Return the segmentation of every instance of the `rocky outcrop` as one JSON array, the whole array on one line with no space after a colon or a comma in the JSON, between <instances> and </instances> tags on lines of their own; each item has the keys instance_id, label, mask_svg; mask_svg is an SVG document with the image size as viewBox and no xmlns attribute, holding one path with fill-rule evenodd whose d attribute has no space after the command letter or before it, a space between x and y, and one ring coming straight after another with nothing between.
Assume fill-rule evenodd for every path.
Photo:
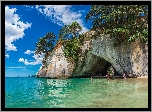
<instances>
[{"instance_id":1,"label":"rocky outcrop","mask_svg":"<svg viewBox=\"0 0 152 112\"><path fill-rule=\"evenodd\" d=\"M107 71L109 65L110 65L108 61L107 63L107 61L103 59L98 56L95 55L90 52L88 52L87 55L84 56L84 60L78 62L78 64L72 75L75 77L76 76L85 76L100 75L98 74L102 75L107 73L104 71Z\"/></svg>"},{"instance_id":2,"label":"rocky outcrop","mask_svg":"<svg viewBox=\"0 0 152 112\"><path fill-rule=\"evenodd\" d=\"M121 45L116 47L113 46L113 42L114 42L113 38L110 38L110 35L104 36L106 35L101 35L97 37L93 36L93 31L91 33L91 31L86 34L86 36L92 36L94 37L92 39L85 41L82 47L81 46L82 50L81 56L76 67L72 62L68 62L64 55L63 50L63 46L60 44L56 45L56 46L53 51L49 56L47 59L47 68L42 68L38 71L37 75L47 77L54 77L62 75L77 77L78 76L89 76L95 74L101 74L105 75L108 68L108 67L112 65L116 74L122 75L124 71L126 72L129 77L134 77L137 75L147 76L148 74L148 42L147 44L143 44L140 40L141 39L134 40L136 41L132 43L129 46L124 44Z\"/></svg>"},{"instance_id":3,"label":"rocky outcrop","mask_svg":"<svg viewBox=\"0 0 152 112\"><path fill-rule=\"evenodd\" d=\"M48 77L55 78L66 77L64 78L71 76L74 66L74 64L68 61L64 54L63 49L64 49L61 43L58 43L55 47L54 49L49 55L46 61L47 63L46 62L46 67L41 67L37 73L37 75L36 73L37 77Z\"/></svg>"},{"instance_id":4,"label":"rocky outcrop","mask_svg":"<svg viewBox=\"0 0 152 112\"><path fill-rule=\"evenodd\" d=\"M148 44L144 44L138 39L130 45L129 46L124 44L120 45L121 46L114 47L113 44L114 40L108 35L107 36L101 35L100 37L94 38L88 42L86 42L90 44L90 48L91 48L86 55L83 61L80 61L78 66L74 72L73 76L74 75L85 75L85 73L90 73L90 70L92 73L100 73L102 74L105 69L103 69L109 66L107 65L111 65L113 66L115 70L115 74L117 74L122 75L124 71L127 73L128 77L135 77L136 75L141 76L148 75ZM95 69L95 67L99 68L97 67L100 66L99 72ZM82 50L85 51L85 49ZM84 66L83 64L84 63L85 63ZM83 67L81 67L82 65L83 65ZM85 48L84 46L83 48Z\"/></svg>"}]
</instances>

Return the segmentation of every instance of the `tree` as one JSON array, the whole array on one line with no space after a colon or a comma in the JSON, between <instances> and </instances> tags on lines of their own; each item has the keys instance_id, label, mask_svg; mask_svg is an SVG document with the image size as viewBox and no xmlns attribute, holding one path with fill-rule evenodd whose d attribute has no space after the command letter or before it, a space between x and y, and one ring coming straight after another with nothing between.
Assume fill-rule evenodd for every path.
<instances>
[{"instance_id":1,"label":"tree","mask_svg":"<svg viewBox=\"0 0 152 112\"><path fill-rule=\"evenodd\" d=\"M110 34L112 38L113 36L114 38L114 42L115 46L124 42L129 44L129 43L133 42L136 38L140 38L143 42L147 42L148 40L148 6L146 5L92 5L92 6L89 12L86 16L86 21L93 20L92 25L93 23L93 25L92 29L97 30L103 31L104 34Z\"/></svg>"},{"instance_id":2,"label":"tree","mask_svg":"<svg viewBox=\"0 0 152 112\"><path fill-rule=\"evenodd\" d=\"M44 36L45 45L44 46L44 51L46 54L52 50L53 50L55 43L56 36L54 35L55 34L50 32L48 33Z\"/></svg>"},{"instance_id":3,"label":"tree","mask_svg":"<svg viewBox=\"0 0 152 112\"><path fill-rule=\"evenodd\" d=\"M35 54L39 55L38 56L42 55L43 52L44 54L44 48L45 50L44 44L45 46L45 42L44 38L39 38L39 40L36 44L35 42L36 46L36 49Z\"/></svg>"},{"instance_id":4,"label":"tree","mask_svg":"<svg viewBox=\"0 0 152 112\"><path fill-rule=\"evenodd\" d=\"M66 42L65 46L64 47L64 53L67 58L71 60L70 61L74 62L74 63L78 62L79 55L81 51L80 52L81 48L80 50L80 43L81 45L79 38L75 38L70 41Z\"/></svg>"},{"instance_id":5,"label":"tree","mask_svg":"<svg viewBox=\"0 0 152 112\"><path fill-rule=\"evenodd\" d=\"M55 33L50 32L46 34L43 38L39 38L39 40L36 44L36 49L35 54L39 56L43 54L44 53L45 54L42 62L45 63L46 61L46 59L50 51L51 52L53 50L56 37L54 34Z\"/></svg>"},{"instance_id":6,"label":"tree","mask_svg":"<svg viewBox=\"0 0 152 112\"><path fill-rule=\"evenodd\" d=\"M82 28L77 22L72 22L72 24L70 25L66 25L63 27L62 28L59 32L59 36L58 34L60 40L70 39L71 37L71 39L75 38L79 36L79 32L83 29Z\"/></svg>"},{"instance_id":7,"label":"tree","mask_svg":"<svg viewBox=\"0 0 152 112\"><path fill-rule=\"evenodd\" d=\"M71 60L69 61L76 62L78 61L78 55L80 52L80 40L84 39L82 37L82 35L80 39L78 37L81 35L79 34L82 29L82 27L76 22L72 22L72 24L70 25L66 25L60 30L59 35L59 40L61 40L64 47L64 53L67 58ZM67 42L66 39L69 39Z\"/></svg>"},{"instance_id":8,"label":"tree","mask_svg":"<svg viewBox=\"0 0 152 112\"><path fill-rule=\"evenodd\" d=\"M58 34L59 40L63 40L67 39L70 33L70 29L69 31L70 25L66 25L63 27L62 28L59 32L59 36Z\"/></svg>"},{"instance_id":9,"label":"tree","mask_svg":"<svg viewBox=\"0 0 152 112\"><path fill-rule=\"evenodd\" d=\"M69 29L70 27L70 31L72 34L72 38L75 38L79 36L79 32L83 29L82 28L77 22L73 22L70 26Z\"/></svg>"}]
</instances>

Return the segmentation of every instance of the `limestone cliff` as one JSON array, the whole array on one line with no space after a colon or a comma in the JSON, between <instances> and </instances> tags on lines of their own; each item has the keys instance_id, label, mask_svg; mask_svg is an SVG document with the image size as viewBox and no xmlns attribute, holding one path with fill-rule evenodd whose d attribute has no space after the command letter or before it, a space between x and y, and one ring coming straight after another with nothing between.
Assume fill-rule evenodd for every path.
<instances>
[{"instance_id":1,"label":"limestone cliff","mask_svg":"<svg viewBox=\"0 0 152 112\"><path fill-rule=\"evenodd\" d=\"M86 41L84 41L84 43L82 47L82 54L76 66L75 67L73 63L67 61L67 60L64 55L63 50L63 46L59 43L57 44L52 53L51 52L49 56L47 59L47 68L43 68L41 67L37 74L37 76L46 77L51 77L64 76L62 75L75 77L78 76L89 76L95 74L101 74L105 75L108 67L112 65L115 71L115 74L119 74L120 76L125 70L129 77L133 77L136 75L148 75L148 43L146 44L142 44L142 42L138 39L130 45L129 46L124 44L121 45L113 48L113 44L114 40L109 35L105 36L106 35L101 35L97 37L94 37L94 31L89 31L91 32L86 33L86 36L93 36L93 37L93 38Z\"/></svg>"},{"instance_id":2,"label":"limestone cliff","mask_svg":"<svg viewBox=\"0 0 152 112\"><path fill-rule=\"evenodd\" d=\"M133 77L137 75L142 75L140 76L147 75L148 75L148 44L142 44L142 42L138 39L129 46L124 44L121 45L116 47L113 47L113 39L109 37L109 35L106 36L102 35L100 37L94 38L91 40L86 42L90 44L90 51L89 49L86 55L85 53L85 57L83 61L80 61L78 66L74 72L73 75L77 76L78 75L85 75L85 73L91 73L100 74L98 73L104 74L106 74L102 72L105 72L106 68L111 65L113 66L115 70L115 74L119 74L119 75L123 74L123 71L125 71L129 77Z\"/></svg>"},{"instance_id":3,"label":"limestone cliff","mask_svg":"<svg viewBox=\"0 0 152 112\"><path fill-rule=\"evenodd\" d=\"M47 63L46 62L46 67L44 66L42 66L39 70L36 75L38 77L49 77L54 78L67 77L71 76L73 70L74 64L68 61L65 57L63 50L64 49L61 43L58 43L53 50L49 55L46 61Z\"/></svg>"}]
</instances>

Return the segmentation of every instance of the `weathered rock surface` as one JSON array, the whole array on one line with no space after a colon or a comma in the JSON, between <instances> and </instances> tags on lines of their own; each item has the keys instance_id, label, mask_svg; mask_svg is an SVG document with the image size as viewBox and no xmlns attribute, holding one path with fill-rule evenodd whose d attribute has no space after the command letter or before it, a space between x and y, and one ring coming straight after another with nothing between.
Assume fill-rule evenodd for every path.
<instances>
[{"instance_id":1,"label":"weathered rock surface","mask_svg":"<svg viewBox=\"0 0 152 112\"><path fill-rule=\"evenodd\" d=\"M105 74L105 72L107 69L107 67L109 64L107 61L95 55L94 55L90 52L88 52L86 56L85 55L84 60L80 61L79 61L78 65L72 75L75 76L88 76L101 74Z\"/></svg>"},{"instance_id":2,"label":"weathered rock surface","mask_svg":"<svg viewBox=\"0 0 152 112\"><path fill-rule=\"evenodd\" d=\"M74 64L70 62L69 63L65 57L63 50L63 47L59 42L55 47L53 51L51 52L53 53L50 53L46 61L47 62L46 65L48 67L41 67L39 71L37 73L37 77L50 77L54 78L67 77L71 76L73 70Z\"/></svg>"},{"instance_id":3,"label":"weathered rock surface","mask_svg":"<svg viewBox=\"0 0 152 112\"><path fill-rule=\"evenodd\" d=\"M124 44L121 45L117 47L113 47L113 44L114 40L107 35L108 36L100 35L102 36L98 37L92 39L88 41L84 41L84 45L82 47L82 56L79 61L77 66L74 69L74 64L68 62L64 55L63 50L63 46L60 44L58 44L50 55L47 60L47 68L42 68L38 71L37 75L47 77L55 77L59 75L74 76L84 76L96 74L105 74L108 67L111 65L115 68L115 73L118 72L116 73L122 76L124 69L129 77L133 77L136 75L142 75L140 76L148 75L148 44L142 44L142 42L138 39L129 46ZM47 69L46 71L45 73L45 69Z\"/></svg>"}]
</instances>

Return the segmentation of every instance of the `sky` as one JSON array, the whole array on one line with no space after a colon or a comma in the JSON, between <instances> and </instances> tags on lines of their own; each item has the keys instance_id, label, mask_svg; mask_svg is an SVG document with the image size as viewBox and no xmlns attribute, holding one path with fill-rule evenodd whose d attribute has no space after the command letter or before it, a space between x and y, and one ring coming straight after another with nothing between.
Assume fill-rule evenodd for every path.
<instances>
[{"instance_id":1,"label":"sky","mask_svg":"<svg viewBox=\"0 0 152 112\"><path fill-rule=\"evenodd\" d=\"M65 25L71 24L71 23L75 21L79 23L82 28L82 32L84 32L88 31L91 27L91 22L86 22L85 17L86 15L89 11L91 6L87 5L6 5L5 8L5 77L16 77L18 76L22 77L26 77L30 75L35 75L39 69L42 64L41 64L43 57L44 56L42 56L38 58L38 56L34 54L34 52L36 48L35 44L38 40L40 38L45 36L48 32L52 32L58 37L59 30Z\"/></svg>"}]
</instances>

